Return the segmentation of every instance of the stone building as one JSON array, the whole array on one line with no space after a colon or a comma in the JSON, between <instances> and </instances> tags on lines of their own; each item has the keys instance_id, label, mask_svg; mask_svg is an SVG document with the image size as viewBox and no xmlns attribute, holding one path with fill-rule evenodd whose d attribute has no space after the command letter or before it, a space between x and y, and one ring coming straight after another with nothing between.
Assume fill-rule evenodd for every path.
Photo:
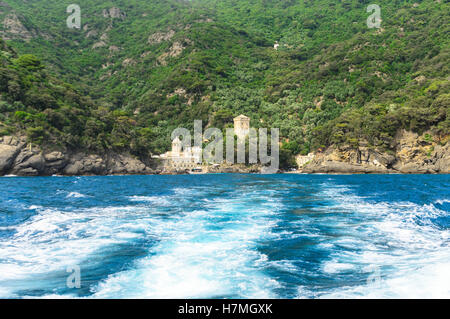
<instances>
[{"instance_id":1,"label":"stone building","mask_svg":"<svg viewBox=\"0 0 450 319\"><path fill-rule=\"evenodd\" d=\"M172 143L172 150L163 154L159 156L155 156L152 158L158 158L163 160L163 165L164 169L187 170L191 170L199 168L202 162L202 149L199 147L187 147L183 150L182 143L177 136Z\"/></svg>"},{"instance_id":2,"label":"stone building","mask_svg":"<svg viewBox=\"0 0 450 319\"><path fill-rule=\"evenodd\" d=\"M201 147L187 147L183 148L183 144L177 136L172 142L172 150L158 156L152 156L153 158L162 160L161 162L163 170L168 171L176 170L181 171L187 170L194 171L202 170L203 161L202 154L203 152ZM244 138L250 133L250 118L244 115L240 115L234 119L234 133L240 138Z\"/></svg>"},{"instance_id":3,"label":"stone building","mask_svg":"<svg viewBox=\"0 0 450 319\"><path fill-rule=\"evenodd\" d=\"M244 138L249 134L250 128L250 118L242 114L235 118L234 119L234 129L235 135L239 137L240 138Z\"/></svg>"}]
</instances>

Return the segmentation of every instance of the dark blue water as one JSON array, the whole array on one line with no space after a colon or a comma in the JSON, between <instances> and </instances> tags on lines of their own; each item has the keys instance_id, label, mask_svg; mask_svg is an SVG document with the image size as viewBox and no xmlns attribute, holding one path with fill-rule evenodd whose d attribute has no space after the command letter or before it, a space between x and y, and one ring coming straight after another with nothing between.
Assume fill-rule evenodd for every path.
<instances>
[{"instance_id":1,"label":"dark blue water","mask_svg":"<svg viewBox=\"0 0 450 319\"><path fill-rule=\"evenodd\" d=\"M366 175L344 176L316 175L192 175L184 176L74 177L27 178L9 177L0 179L0 298L37 297L150 298L292 298L367 297L384 298L401 297L450 298L450 176L414 175ZM81 285L80 289L67 287L68 269L80 266Z\"/></svg>"}]
</instances>

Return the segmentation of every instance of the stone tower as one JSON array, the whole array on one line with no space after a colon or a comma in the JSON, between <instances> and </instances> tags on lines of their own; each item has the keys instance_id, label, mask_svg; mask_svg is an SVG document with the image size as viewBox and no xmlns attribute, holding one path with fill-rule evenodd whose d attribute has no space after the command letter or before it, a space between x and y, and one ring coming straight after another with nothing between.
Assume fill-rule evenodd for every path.
<instances>
[{"instance_id":1,"label":"stone tower","mask_svg":"<svg viewBox=\"0 0 450 319\"><path fill-rule=\"evenodd\" d=\"M234 130L236 135L240 138L244 138L249 134L250 126L250 118L244 115L239 115L238 117L234 118Z\"/></svg>"},{"instance_id":2,"label":"stone tower","mask_svg":"<svg viewBox=\"0 0 450 319\"><path fill-rule=\"evenodd\" d=\"M173 140L172 145L172 155L175 156L179 156L181 155L182 145L181 141L180 141L179 137L177 137Z\"/></svg>"}]
</instances>

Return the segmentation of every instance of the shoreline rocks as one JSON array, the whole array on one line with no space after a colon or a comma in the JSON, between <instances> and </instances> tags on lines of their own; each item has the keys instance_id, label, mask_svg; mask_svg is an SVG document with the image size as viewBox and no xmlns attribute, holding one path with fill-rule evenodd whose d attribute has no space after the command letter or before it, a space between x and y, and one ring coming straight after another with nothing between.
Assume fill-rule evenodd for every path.
<instances>
[{"instance_id":1,"label":"shoreline rocks","mask_svg":"<svg viewBox=\"0 0 450 319\"><path fill-rule=\"evenodd\" d=\"M88 175L122 175L145 174L154 174L155 171L139 160L128 154L105 153L101 156L97 154L88 154L81 152L46 151L36 147L28 146L24 137L12 137L6 136L0 138L0 176L6 175L29 176L40 176L63 175L69 176Z\"/></svg>"},{"instance_id":2,"label":"shoreline rocks","mask_svg":"<svg viewBox=\"0 0 450 319\"><path fill-rule=\"evenodd\" d=\"M450 143L448 143L448 136L444 137L439 140L434 140L431 135L426 133L421 136L415 133L402 130L398 132L395 141L395 147L393 153L387 153L374 148L370 148L363 143L357 148L346 146L337 147L333 145L323 152L317 153L310 157L310 161L301 166L299 170L300 173L320 173L359 174L446 174L450 173Z\"/></svg>"},{"instance_id":3,"label":"shoreline rocks","mask_svg":"<svg viewBox=\"0 0 450 319\"><path fill-rule=\"evenodd\" d=\"M424 139L414 133L403 131L397 135L395 152L388 154L363 145L357 149L350 147L330 147L325 151L300 157L298 161L300 168L296 171L290 171L285 173L328 174L450 174L450 142L433 141L429 138ZM188 171L165 171L157 166L157 163L145 163L129 154L107 153L101 155L57 150L43 150L38 147L27 144L25 137L3 136L0 140L0 176L8 175L27 176L46 176L57 175L70 176L93 175L142 175L165 174L169 175L188 174ZM264 173L264 167L257 165L250 166L240 165L223 165L207 166L202 173Z\"/></svg>"}]
</instances>

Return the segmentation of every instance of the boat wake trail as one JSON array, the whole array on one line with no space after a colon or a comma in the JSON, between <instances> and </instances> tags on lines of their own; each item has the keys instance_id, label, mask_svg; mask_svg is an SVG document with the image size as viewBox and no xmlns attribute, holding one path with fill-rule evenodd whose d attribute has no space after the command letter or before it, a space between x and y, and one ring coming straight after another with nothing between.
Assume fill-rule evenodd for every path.
<instances>
[{"instance_id":1,"label":"boat wake trail","mask_svg":"<svg viewBox=\"0 0 450 319\"><path fill-rule=\"evenodd\" d=\"M267 200L265 192L244 187L227 195L226 197L199 196L202 202L198 206L202 208L181 214L170 221L165 221L154 227L154 236L163 239L153 248L148 256L136 262L133 269L112 275L96 287L94 297L151 298L267 298L274 297L271 291L278 283L264 274L262 270L266 257L257 250L258 241L270 236L272 227L276 225L276 215L280 208L277 200ZM197 200L201 191L195 190Z\"/></svg>"}]
</instances>

